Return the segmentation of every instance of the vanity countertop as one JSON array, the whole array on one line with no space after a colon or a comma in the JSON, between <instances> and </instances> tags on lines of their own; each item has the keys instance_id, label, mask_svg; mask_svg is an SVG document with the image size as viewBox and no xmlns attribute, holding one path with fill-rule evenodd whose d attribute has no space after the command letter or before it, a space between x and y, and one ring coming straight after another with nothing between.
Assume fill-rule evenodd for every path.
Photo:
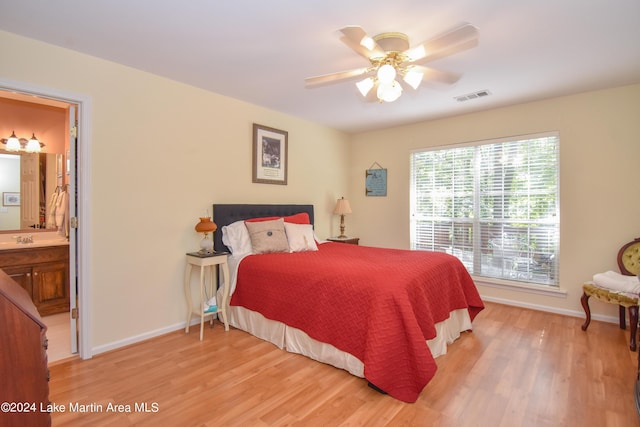
<instances>
[{"instance_id":1,"label":"vanity countertop","mask_svg":"<svg viewBox=\"0 0 640 427\"><path fill-rule=\"evenodd\" d=\"M60 236L57 232L37 232L35 233L16 233L0 234L0 250L17 249L26 249L34 247L59 246L69 245L69 241L64 237ZM32 237L32 242L28 243L18 243L18 236L23 240L28 237Z\"/></svg>"}]
</instances>

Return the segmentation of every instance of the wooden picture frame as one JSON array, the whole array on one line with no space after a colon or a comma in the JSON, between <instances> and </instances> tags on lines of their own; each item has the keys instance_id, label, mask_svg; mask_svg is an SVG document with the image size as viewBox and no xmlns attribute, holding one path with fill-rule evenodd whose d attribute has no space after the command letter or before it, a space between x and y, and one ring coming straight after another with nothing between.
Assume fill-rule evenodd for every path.
<instances>
[{"instance_id":1,"label":"wooden picture frame","mask_svg":"<svg viewBox=\"0 0 640 427\"><path fill-rule=\"evenodd\" d=\"M20 206L21 202L20 193L18 192L3 192L3 206Z\"/></svg>"},{"instance_id":2,"label":"wooden picture frame","mask_svg":"<svg viewBox=\"0 0 640 427\"><path fill-rule=\"evenodd\" d=\"M287 185L288 169L288 132L253 123L252 173L252 182L270 184Z\"/></svg>"}]
</instances>

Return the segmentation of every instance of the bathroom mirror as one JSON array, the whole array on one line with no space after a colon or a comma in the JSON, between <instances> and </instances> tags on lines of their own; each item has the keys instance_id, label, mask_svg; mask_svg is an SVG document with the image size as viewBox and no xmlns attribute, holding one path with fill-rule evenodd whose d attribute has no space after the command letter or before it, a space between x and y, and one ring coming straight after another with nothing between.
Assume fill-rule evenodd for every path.
<instances>
[{"instance_id":1,"label":"bathroom mirror","mask_svg":"<svg viewBox=\"0 0 640 427\"><path fill-rule=\"evenodd\" d=\"M0 232L33 232L39 230L52 231L58 229L55 225L55 216L51 214L51 204L53 195L64 190L64 184L63 155L56 153L33 153L0 151L0 197Z\"/></svg>"},{"instance_id":2,"label":"bathroom mirror","mask_svg":"<svg viewBox=\"0 0 640 427\"><path fill-rule=\"evenodd\" d=\"M0 233L31 233L39 231L41 226L47 226L47 206L57 188L65 189L69 176L64 162L70 150L71 120L70 104L55 100L8 91L0 90L0 139L5 140L14 134L25 144L31 136L36 136L41 143L42 153L26 153L24 144L20 151L6 151L6 144L0 143ZM47 232L52 228L45 228Z\"/></svg>"}]
</instances>

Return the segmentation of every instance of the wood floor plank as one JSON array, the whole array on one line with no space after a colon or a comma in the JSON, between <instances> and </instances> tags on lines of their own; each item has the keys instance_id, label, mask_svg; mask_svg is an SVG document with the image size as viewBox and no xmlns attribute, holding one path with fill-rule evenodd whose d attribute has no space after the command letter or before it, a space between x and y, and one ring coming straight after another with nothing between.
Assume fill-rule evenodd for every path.
<instances>
[{"instance_id":1,"label":"wood floor plank","mask_svg":"<svg viewBox=\"0 0 640 427\"><path fill-rule=\"evenodd\" d=\"M488 303L487 308L474 320L474 332L465 333L449 347L447 354L437 359L438 371L415 404L404 403L372 390L365 381L340 370L282 350L236 329L225 332L219 323L205 330L205 339L200 343L197 327L189 334L178 331L86 360L73 360L51 366L50 401L67 408L66 413L52 413L54 427L151 425L184 426L490 426L640 426L633 398L633 390L638 354L628 350L628 331L622 331L616 325L593 321L586 333L580 329L581 319Z\"/></svg>"}]
</instances>

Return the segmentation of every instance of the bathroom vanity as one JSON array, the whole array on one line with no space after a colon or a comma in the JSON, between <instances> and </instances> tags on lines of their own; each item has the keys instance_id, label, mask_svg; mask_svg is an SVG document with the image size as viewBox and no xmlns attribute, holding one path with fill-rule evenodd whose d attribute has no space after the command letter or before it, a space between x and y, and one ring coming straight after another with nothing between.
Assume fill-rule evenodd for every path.
<instances>
[{"instance_id":1,"label":"bathroom vanity","mask_svg":"<svg viewBox=\"0 0 640 427\"><path fill-rule=\"evenodd\" d=\"M12 245L4 248L0 247L0 268L24 289L27 291L41 316L45 316L70 311L69 286L69 246L67 242L63 242L48 244L39 244L37 239L34 244Z\"/></svg>"}]
</instances>

